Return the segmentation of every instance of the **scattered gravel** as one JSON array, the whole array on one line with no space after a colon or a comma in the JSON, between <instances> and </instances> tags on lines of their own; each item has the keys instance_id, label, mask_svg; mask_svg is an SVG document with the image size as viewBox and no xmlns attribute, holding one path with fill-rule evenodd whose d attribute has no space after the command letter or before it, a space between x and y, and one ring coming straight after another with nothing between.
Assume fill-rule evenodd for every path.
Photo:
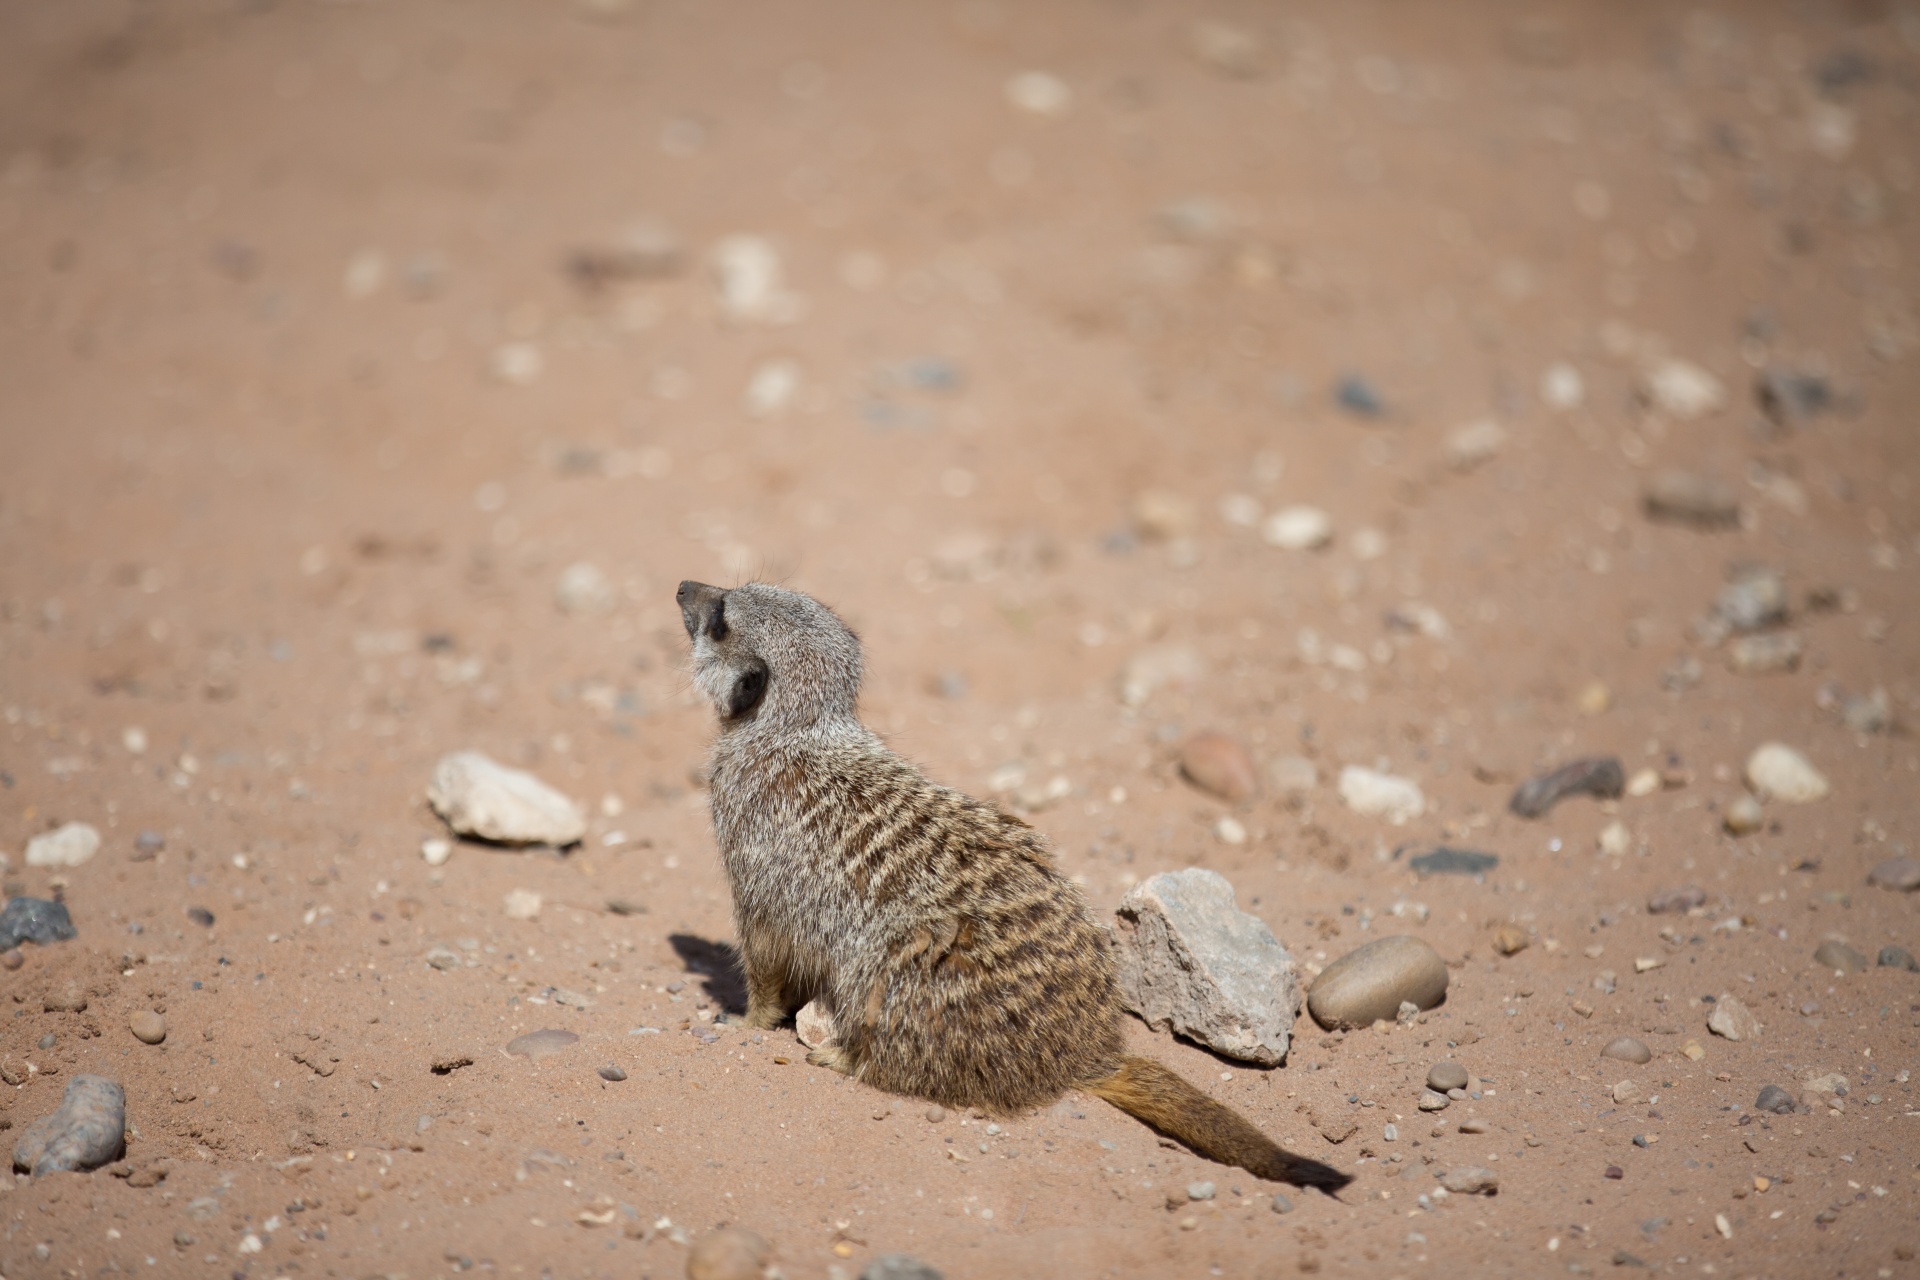
<instances>
[{"instance_id":1,"label":"scattered gravel","mask_svg":"<svg viewBox=\"0 0 1920 1280\"><path fill-rule=\"evenodd\" d=\"M1699 366L1680 358L1666 358L1652 361L1642 370L1637 389L1642 400L1649 408L1680 421L1688 421L1704 417L1725 407L1727 400L1726 389L1717 377Z\"/></svg>"},{"instance_id":2,"label":"scattered gravel","mask_svg":"<svg viewBox=\"0 0 1920 1280\"><path fill-rule=\"evenodd\" d=\"M1760 675L1790 673L1798 669L1805 651L1805 642L1798 634L1790 632L1775 632L1736 637L1727 649L1727 662L1730 670L1739 675Z\"/></svg>"},{"instance_id":3,"label":"scattered gravel","mask_svg":"<svg viewBox=\"0 0 1920 1280\"><path fill-rule=\"evenodd\" d=\"M1512 812L1525 818L1537 818L1544 815L1564 797L1584 793L1605 799L1619 798L1625 787L1625 774L1621 763L1616 756L1575 760L1549 773L1529 780L1516 789L1508 805Z\"/></svg>"},{"instance_id":4,"label":"scattered gravel","mask_svg":"<svg viewBox=\"0 0 1920 1280\"><path fill-rule=\"evenodd\" d=\"M1434 1007L1444 997L1449 980L1446 965L1430 945L1414 937L1401 935L1377 939L1332 962L1315 980L1307 1004L1315 1020L1328 1029L1371 1026L1376 1021L1396 1019L1404 1002L1423 1010Z\"/></svg>"},{"instance_id":5,"label":"scattered gravel","mask_svg":"<svg viewBox=\"0 0 1920 1280\"><path fill-rule=\"evenodd\" d=\"M1211 1200L1215 1197L1216 1191L1215 1184L1209 1181L1197 1181L1189 1184L1187 1188L1187 1196L1189 1201L1195 1202Z\"/></svg>"},{"instance_id":6,"label":"scattered gravel","mask_svg":"<svg viewBox=\"0 0 1920 1280\"><path fill-rule=\"evenodd\" d=\"M1705 638L1716 642L1721 634L1750 634L1784 624L1790 616L1790 598L1784 577L1776 571L1760 565L1739 565L1731 572L1730 579L1717 596Z\"/></svg>"},{"instance_id":7,"label":"scattered gravel","mask_svg":"<svg viewBox=\"0 0 1920 1280\"><path fill-rule=\"evenodd\" d=\"M1765 822L1764 812L1758 800L1750 794L1740 794L1729 803L1723 818L1723 826L1728 833L1737 836L1748 835L1761 829Z\"/></svg>"},{"instance_id":8,"label":"scattered gravel","mask_svg":"<svg viewBox=\"0 0 1920 1280\"><path fill-rule=\"evenodd\" d=\"M1773 742L1758 747L1748 759L1745 770L1746 782L1756 794L1787 804L1811 803L1825 798L1830 792L1829 782L1801 753L1784 744Z\"/></svg>"},{"instance_id":9,"label":"scattered gravel","mask_svg":"<svg viewBox=\"0 0 1920 1280\"><path fill-rule=\"evenodd\" d=\"M628 1073L618 1065L612 1064L607 1064L598 1068L596 1074L602 1079L609 1082L621 1082L628 1079Z\"/></svg>"},{"instance_id":10,"label":"scattered gravel","mask_svg":"<svg viewBox=\"0 0 1920 1280\"><path fill-rule=\"evenodd\" d=\"M1320 508L1304 505L1294 505L1279 509L1267 518L1262 527L1262 537L1268 544L1284 550L1317 550L1328 546L1333 538L1332 516Z\"/></svg>"}]
</instances>

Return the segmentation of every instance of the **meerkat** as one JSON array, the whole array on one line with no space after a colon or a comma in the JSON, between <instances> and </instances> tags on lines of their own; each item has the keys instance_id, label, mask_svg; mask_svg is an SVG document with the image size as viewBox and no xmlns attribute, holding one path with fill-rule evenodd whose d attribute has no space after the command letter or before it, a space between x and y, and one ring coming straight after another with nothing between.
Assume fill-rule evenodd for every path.
<instances>
[{"instance_id":1,"label":"meerkat","mask_svg":"<svg viewBox=\"0 0 1920 1280\"><path fill-rule=\"evenodd\" d=\"M1042 835L1016 817L929 779L861 724L856 711L863 661L858 638L830 609L805 594L757 582L726 590L688 580L676 593L692 646L692 680L718 711L719 730L710 759L711 817L732 893L750 1027L772 1029L813 999L828 1011L835 1034L807 1059L886 1091L1005 1115L1048 1104L1073 1088L1098 1096L1206 1157L1274 1181L1338 1191L1351 1176L1279 1147L1245 1119L1157 1061L1124 1053L1121 1004L1107 936L1089 919L1081 893L1058 869Z\"/></svg>"}]
</instances>

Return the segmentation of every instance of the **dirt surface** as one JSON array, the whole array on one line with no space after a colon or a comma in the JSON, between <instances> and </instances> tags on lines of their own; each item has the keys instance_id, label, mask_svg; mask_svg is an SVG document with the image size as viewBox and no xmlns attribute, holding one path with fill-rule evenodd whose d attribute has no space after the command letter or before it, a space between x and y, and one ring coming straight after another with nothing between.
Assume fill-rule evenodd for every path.
<instances>
[{"instance_id":1,"label":"dirt surface","mask_svg":"<svg viewBox=\"0 0 1920 1280\"><path fill-rule=\"evenodd\" d=\"M1868 870L1920 839L1920 647L1914 196L1920 12L1882 4L1673 6L1002 4L12 2L0 7L0 825L8 895L63 896L80 933L0 972L0 1135L9 1145L84 1070L124 1084L131 1133L122 1166L5 1184L0 1272L42 1274L680 1276L692 1240L727 1222L763 1233L787 1277L856 1276L876 1255L908 1251L951 1277L1620 1272L1883 1276L1920 1274L1920 975L1870 964L1883 945L1920 949L1920 896L1868 886ZM1195 864L1221 871L1311 973L1373 936L1418 933L1449 962L1447 1000L1410 1024L1329 1036L1303 1016L1283 1068L1234 1064L1136 1024L1130 1037L1290 1144L1358 1175L1336 1202L1202 1162L1091 1098L1010 1120L943 1117L806 1065L792 1035L724 1024L740 997L699 770L712 719L686 687L674 584L757 576L808 589L841 609L868 644L867 720L938 778L1025 808L1103 918L1138 878ZM469 746L535 771L589 808L591 833L566 853L460 845L436 868L420 846L445 832L421 798L439 756ZM1736 564L1784 574L1797 666L1744 675L1701 623ZM1750 751L1774 739L1803 751L1832 789L1736 838L1722 828ZM1531 822L1506 811L1526 777L1593 754L1655 773L1652 793L1572 798ZM1267 784L1231 807L1180 781L1177 744L1205 728L1244 742ZM1644 486L1675 466L1720 478L1740 512L1720 529L1647 518ZM1427 809L1399 826L1348 809L1335 782L1349 764L1413 778ZM78 820L104 840L77 868L26 867L29 837ZM1262 537L1268 515L1303 502L1331 517L1331 546L1287 551ZM1828 403L1769 416L1754 390L1763 371L1818 376ZM1478 1093L1431 1117L1415 1108L1429 1064L1464 1063ZM1127 664L1172 646L1195 672L1128 705ZM1439 843L1498 855L1484 875L1416 875L1408 859ZM782 278L718 284L743 235L765 238ZM1471 1165L1499 1175L1498 1195L1436 1197L1436 1176ZM1765 1025L1738 1043L1706 1028L1731 993ZM507 1056L514 1036L555 1027L579 1038L549 1057ZM1871 965L1841 977L1811 954L1837 934ZM1652 893L1700 886L1692 912L1650 915ZM1290 795L1268 771L1307 758L1317 781ZM1621 1034L1647 1042L1646 1066L1598 1057ZM1755 1111L1769 1083L1803 1101L1790 1115ZM1701 402L1648 399L1662 369ZM139 1010L165 1014L159 1046L130 1032Z\"/></svg>"}]
</instances>

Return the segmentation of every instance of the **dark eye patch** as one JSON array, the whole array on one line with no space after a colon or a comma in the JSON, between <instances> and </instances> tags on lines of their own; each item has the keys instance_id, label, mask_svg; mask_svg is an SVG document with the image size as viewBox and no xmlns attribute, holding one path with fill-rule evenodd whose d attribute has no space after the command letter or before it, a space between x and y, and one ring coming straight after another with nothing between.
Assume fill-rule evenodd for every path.
<instances>
[{"instance_id":1,"label":"dark eye patch","mask_svg":"<svg viewBox=\"0 0 1920 1280\"><path fill-rule=\"evenodd\" d=\"M720 641L726 638L730 631L725 614L725 602L724 598L716 603L708 621L707 632L709 638L715 641Z\"/></svg>"}]
</instances>

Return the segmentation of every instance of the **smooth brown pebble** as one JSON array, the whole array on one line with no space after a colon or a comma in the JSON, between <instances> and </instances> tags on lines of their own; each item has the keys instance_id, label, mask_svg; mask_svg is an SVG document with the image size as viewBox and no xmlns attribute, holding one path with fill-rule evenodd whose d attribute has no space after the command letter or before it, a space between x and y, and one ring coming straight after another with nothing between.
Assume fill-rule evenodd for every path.
<instances>
[{"instance_id":1,"label":"smooth brown pebble","mask_svg":"<svg viewBox=\"0 0 1920 1280\"><path fill-rule=\"evenodd\" d=\"M1813 961L1826 969L1847 974L1860 973L1870 966L1869 958L1863 953L1840 941L1829 939L1821 944L1813 954Z\"/></svg>"},{"instance_id":2,"label":"smooth brown pebble","mask_svg":"<svg viewBox=\"0 0 1920 1280\"><path fill-rule=\"evenodd\" d=\"M1369 1027L1376 1021L1395 1021L1403 1001L1425 1011L1443 1000L1449 980L1445 963L1429 944L1413 936L1397 935L1375 940L1335 960L1315 980L1308 998L1309 1011L1317 1022L1328 1029Z\"/></svg>"},{"instance_id":3,"label":"smooth brown pebble","mask_svg":"<svg viewBox=\"0 0 1920 1280\"><path fill-rule=\"evenodd\" d=\"M1443 1060L1432 1065L1427 1076L1427 1086L1438 1093L1445 1094L1454 1089L1464 1089L1469 1081L1469 1074L1462 1064L1449 1060Z\"/></svg>"},{"instance_id":4,"label":"smooth brown pebble","mask_svg":"<svg viewBox=\"0 0 1920 1280\"><path fill-rule=\"evenodd\" d=\"M74 987L69 987L57 994L48 994L43 1001L43 1007L45 1012L67 1012L76 1013L83 1012L88 1008L89 1002L86 994Z\"/></svg>"},{"instance_id":5,"label":"smooth brown pebble","mask_svg":"<svg viewBox=\"0 0 1920 1280\"><path fill-rule=\"evenodd\" d=\"M686 1271L689 1280L761 1280L771 1257L771 1245L757 1233L738 1227L725 1227L711 1232L695 1243L688 1256Z\"/></svg>"},{"instance_id":6,"label":"smooth brown pebble","mask_svg":"<svg viewBox=\"0 0 1920 1280\"><path fill-rule=\"evenodd\" d=\"M165 1040L167 1032L166 1022L163 1016L151 1010L139 1010L132 1015L129 1021L130 1030L135 1037L144 1043L156 1046Z\"/></svg>"},{"instance_id":7,"label":"smooth brown pebble","mask_svg":"<svg viewBox=\"0 0 1920 1280\"><path fill-rule=\"evenodd\" d=\"M1920 861L1912 857L1895 857L1876 865L1868 875L1869 885L1900 891L1912 891L1920 888Z\"/></svg>"},{"instance_id":8,"label":"smooth brown pebble","mask_svg":"<svg viewBox=\"0 0 1920 1280\"><path fill-rule=\"evenodd\" d=\"M945 1119L946 1113L942 1107L936 1105L928 1108L925 1114L926 1120L931 1123L939 1123Z\"/></svg>"},{"instance_id":9,"label":"smooth brown pebble","mask_svg":"<svg viewBox=\"0 0 1920 1280\"><path fill-rule=\"evenodd\" d=\"M18 970L24 963L24 954L16 947L0 953L0 964L9 970Z\"/></svg>"},{"instance_id":10,"label":"smooth brown pebble","mask_svg":"<svg viewBox=\"0 0 1920 1280\"><path fill-rule=\"evenodd\" d=\"M1651 1061L1652 1053L1649 1047L1639 1039L1629 1036L1620 1036L1610 1041L1601 1051L1602 1057L1624 1061L1636 1064L1645 1064Z\"/></svg>"},{"instance_id":11,"label":"smooth brown pebble","mask_svg":"<svg viewBox=\"0 0 1920 1280\"><path fill-rule=\"evenodd\" d=\"M1235 738L1217 731L1203 731L1193 735L1182 745L1179 764L1182 776L1198 789L1231 802L1238 802L1252 797L1258 788L1257 770L1247 749Z\"/></svg>"},{"instance_id":12,"label":"smooth brown pebble","mask_svg":"<svg viewBox=\"0 0 1920 1280\"><path fill-rule=\"evenodd\" d=\"M1495 949L1505 956L1512 956L1527 948L1530 943L1529 934L1522 928L1513 924L1504 924L1494 933L1493 944Z\"/></svg>"}]
</instances>

